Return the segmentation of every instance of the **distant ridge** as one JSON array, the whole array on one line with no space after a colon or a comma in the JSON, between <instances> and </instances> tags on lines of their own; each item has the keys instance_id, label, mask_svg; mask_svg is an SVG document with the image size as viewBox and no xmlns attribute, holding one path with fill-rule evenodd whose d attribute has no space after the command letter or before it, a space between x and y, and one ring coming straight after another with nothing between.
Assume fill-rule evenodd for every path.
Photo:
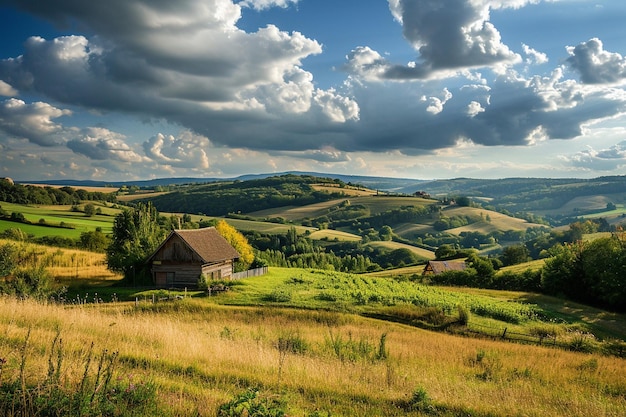
<instances>
[{"instance_id":1,"label":"distant ridge","mask_svg":"<svg viewBox=\"0 0 626 417\"><path fill-rule=\"evenodd\" d=\"M286 172L258 174L249 174L228 178L221 178L213 177L209 178L191 177L183 177L163 178L147 180L113 181L75 180L70 179L48 180L16 181L16 183L27 184L46 184L59 186L80 187L97 187L112 186L116 187L129 186L149 187L188 184L202 184L216 182L241 181L245 181L285 175L304 175L325 178L338 179L346 183L360 184L369 188L387 191L396 191L402 188L414 186L418 184L428 182L423 180L369 176L347 175L313 172L287 171Z\"/></svg>"}]
</instances>

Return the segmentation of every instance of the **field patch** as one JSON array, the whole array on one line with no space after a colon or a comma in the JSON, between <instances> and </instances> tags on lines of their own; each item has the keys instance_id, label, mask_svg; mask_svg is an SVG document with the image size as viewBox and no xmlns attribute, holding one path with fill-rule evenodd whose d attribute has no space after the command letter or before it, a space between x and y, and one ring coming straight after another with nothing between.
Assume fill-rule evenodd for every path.
<instances>
[{"instance_id":1,"label":"field patch","mask_svg":"<svg viewBox=\"0 0 626 417\"><path fill-rule=\"evenodd\" d=\"M309 235L310 238L316 240L324 240L353 241L359 241L362 239L360 236L350 233L337 230L327 229L324 229L315 231Z\"/></svg>"},{"instance_id":2,"label":"field patch","mask_svg":"<svg viewBox=\"0 0 626 417\"><path fill-rule=\"evenodd\" d=\"M343 198L302 206L289 206L264 210L248 213L248 216L261 219L279 217L284 219L287 221L295 221L307 218L313 218L322 216L328 214L330 208L337 206L346 201L347 200Z\"/></svg>"},{"instance_id":3,"label":"field patch","mask_svg":"<svg viewBox=\"0 0 626 417\"><path fill-rule=\"evenodd\" d=\"M464 231L480 232L486 234L496 231L505 231L509 230L520 231L524 231L528 228L537 227L546 227L545 225L530 223L523 219L516 218L500 213L479 208L465 207L450 207L443 210L443 215L448 217L459 216L468 216L477 220L477 221L469 225L452 229L446 230L446 232L454 234L459 234Z\"/></svg>"},{"instance_id":4,"label":"field patch","mask_svg":"<svg viewBox=\"0 0 626 417\"><path fill-rule=\"evenodd\" d=\"M0 220L0 230L5 230L11 228L18 228L36 237L47 236L58 236L74 238L78 238L82 232L92 231L99 227L106 234L111 233L114 220L114 214L119 213L119 209L114 209L96 202L91 203L100 208L103 214L99 214L89 217L82 212L72 211L70 206L43 206L23 205L1 202L0 207L8 213L19 213L23 214L25 219L33 224L28 224L4 220Z\"/></svg>"},{"instance_id":5,"label":"field patch","mask_svg":"<svg viewBox=\"0 0 626 417\"><path fill-rule=\"evenodd\" d=\"M401 249L407 249L414 253L420 257L429 260L435 259L435 255L434 252L429 250L398 242L390 241L374 241L369 243L366 245L376 248L383 248L392 250Z\"/></svg>"}]
</instances>

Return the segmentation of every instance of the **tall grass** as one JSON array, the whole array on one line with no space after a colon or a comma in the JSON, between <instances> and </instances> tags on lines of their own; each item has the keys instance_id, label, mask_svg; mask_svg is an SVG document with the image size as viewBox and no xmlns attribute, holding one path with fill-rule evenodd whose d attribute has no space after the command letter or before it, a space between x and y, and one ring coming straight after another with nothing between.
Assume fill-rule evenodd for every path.
<instances>
[{"instance_id":1,"label":"tall grass","mask_svg":"<svg viewBox=\"0 0 626 417\"><path fill-rule=\"evenodd\" d=\"M107 349L119 352L116 369L123 375L132 375L135 381L153 381L159 415L196 416L215 416L220 408L249 389L255 389L266 398L278 398L287 415L379 416L436 415L623 416L626 412L626 360L539 347L464 338L339 313L268 308L218 306L203 300L185 300L162 305L156 310L118 303L106 308L94 305L66 307L0 299L0 358L5 358L0 383L19 379L22 367L27 378L44 377L55 357L51 343L58 331L63 341L65 379L76 387L82 381L90 343L95 353ZM20 352L29 331L27 362L22 366Z\"/></svg>"},{"instance_id":2,"label":"tall grass","mask_svg":"<svg viewBox=\"0 0 626 417\"><path fill-rule=\"evenodd\" d=\"M15 246L19 255L19 267L36 269L43 268L54 278L62 284L67 284L68 281L74 279L92 279L96 278L106 280L113 280L121 278L118 274L113 273L107 269L106 259L105 254L73 249L63 249L26 242L21 242L4 239L0 239L0 246L7 245L11 245Z\"/></svg>"}]
</instances>

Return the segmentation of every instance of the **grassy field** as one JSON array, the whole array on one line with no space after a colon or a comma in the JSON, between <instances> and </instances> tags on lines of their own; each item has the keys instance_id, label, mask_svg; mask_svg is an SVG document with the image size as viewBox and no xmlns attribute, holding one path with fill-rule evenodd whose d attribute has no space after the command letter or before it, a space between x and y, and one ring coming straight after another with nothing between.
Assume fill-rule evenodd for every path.
<instances>
[{"instance_id":1,"label":"grassy field","mask_svg":"<svg viewBox=\"0 0 626 417\"><path fill-rule=\"evenodd\" d=\"M68 390L79 390L86 371L90 343L95 353L115 352L118 359L113 380L125 383L127 387L156 386L157 409L153 415L174 416L215 416L224 404L255 388L264 403L284 411L287 416L540 416L623 416L626 412L626 360L597 354L571 352L559 347L514 343L497 338L467 337L474 329L491 327L497 333L532 333L533 329L548 327L558 333L561 346L598 345L611 338L626 340L626 317L536 294L423 286L406 279L376 276L303 269L272 268L265 276L236 281L228 292L206 297L200 292L173 292L111 286L121 278L106 272L103 255L24 244L23 252L35 252L61 285L70 285L74 294L66 305L43 304L0 297L0 357L3 361L0 383L22 379L32 385L44 380L47 370L56 365ZM423 319L449 321L456 318L459 304L470 312L469 327L450 333L423 330ZM63 344L55 352L51 343L57 332ZM94 358L91 373L98 368Z\"/></svg>"},{"instance_id":2,"label":"grassy field","mask_svg":"<svg viewBox=\"0 0 626 417\"><path fill-rule=\"evenodd\" d=\"M449 217L458 216L468 216L479 219L481 218L485 219L462 227L447 230L447 232L457 235L464 231L471 232L479 232L484 234L488 234L496 231L515 230L524 231L530 227L539 227L546 226L538 224L530 223L525 220L511 217L500 213L479 208L465 207L452 207L444 210L442 214ZM486 219L489 215L489 220Z\"/></svg>"},{"instance_id":3,"label":"grassy field","mask_svg":"<svg viewBox=\"0 0 626 417\"><path fill-rule=\"evenodd\" d=\"M337 206L346 201L346 198L337 199L303 206L288 206L264 210L248 213L249 216L254 218L263 219L277 217L281 217L287 221L298 221L307 218L314 218L328 214L331 207Z\"/></svg>"},{"instance_id":4,"label":"grassy field","mask_svg":"<svg viewBox=\"0 0 626 417\"><path fill-rule=\"evenodd\" d=\"M316 184L311 187L317 191L324 191L329 193L340 192L350 197L355 196L369 196L376 195L377 191L369 189L360 188L349 186L342 187L325 184Z\"/></svg>"},{"instance_id":5,"label":"grassy field","mask_svg":"<svg viewBox=\"0 0 626 417\"><path fill-rule=\"evenodd\" d=\"M435 259L435 255L433 251L398 242L388 241L375 241L373 242L369 242L367 245L377 248L383 248L392 250L401 249L407 249L424 259L429 260Z\"/></svg>"},{"instance_id":6,"label":"grassy field","mask_svg":"<svg viewBox=\"0 0 626 417\"><path fill-rule=\"evenodd\" d=\"M0 300L0 357L4 359L2 381L19 381L21 373L31 383L43 379L55 353L50 346L56 331L62 339L61 378L68 387L78 387L85 369L88 346L93 343L94 352L117 352L118 360L113 381L127 381L134 386L151 383L156 386L158 406L156 413L163 416L216 416L219 407L251 388L257 389L261 397L290 416L548 416L623 416L626 411L626 360L564 351L551 348L460 337L333 311L218 305L219 296L212 299L187 299L173 302L129 304L123 303L71 306L44 305L6 299Z\"/></svg>"},{"instance_id":7,"label":"grassy field","mask_svg":"<svg viewBox=\"0 0 626 417\"><path fill-rule=\"evenodd\" d=\"M359 241L363 238L360 236L350 233L337 230L327 229L317 230L310 234L311 239L318 240L329 240L350 241Z\"/></svg>"},{"instance_id":8,"label":"grassy field","mask_svg":"<svg viewBox=\"0 0 626 417\"><path fill-rule=\"evenodd\" d=\"M23 205L1 202L0 207L8 213L22 213L26 219L34 224L31 225L3 220L0 220L0 231L12 228L19 228L36 237L47 236L60 236L74 238L78 238L82 232L93 231L99 226L105 234L111 233L115 214L120 211L104 204L95 202L93 204L101 210L102 214L97 214L88 218L83 212L76 212L71 210L71 206L57 205L45 206ZM62 223L68 227L49 227L52 226L58 226ZM48 226L37 224L41 221L45 222Z\"/></svg>"}]
</instances>

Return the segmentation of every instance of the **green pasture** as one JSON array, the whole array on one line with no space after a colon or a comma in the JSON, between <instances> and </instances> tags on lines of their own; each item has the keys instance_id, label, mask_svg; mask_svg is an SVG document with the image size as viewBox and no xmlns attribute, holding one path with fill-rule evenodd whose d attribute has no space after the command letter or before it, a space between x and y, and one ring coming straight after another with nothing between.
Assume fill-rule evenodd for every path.
<instances>
[{"instance_id":1,"label":"green pasture","mask_svg":"<svg viewBox=\"0 0 626 417\"><path fill-rule=\"evenodd\" d=\"M594 308L563 301L557 298L522 292L487 290L450 287L438 287L419 284L407 279L397 279L366 274L351 274L329 271L272 267L265 276L238 280L229 292L215 297L213 301L228 305L255 306L259 305L347 312L359 314L388 314L392 315L418 307L426 308L435 307L452 316L456 313L458 306L463 306L472 313L471 322L478 327L482 326L497 330L506 328L512 332L529 333L538 326L556 326L566 333L572 330L590 332L598 336L626 340L626 315L609 313Z\"/></svg>"},{"instance_id":2,"label":"green pasture","mask_svg":"<svg viewBox=\"0 0 626 417\"><path fill-rule=\"evenodd\" d=\"M198 215L191 215L191 221L197 222L211 220L223 220L238 230L243 231L255 231L260 233L273 234L286 234L291 228L295 228L298 234L304 234L307 232L313 232L317 230L317 228L303 226L290 224L284 224L260 221L227 218ZM160 213L161 215L166 216L174 215L178 216L182 216L182 213Z\"/></svg>"},{"instance_id":3,"label":"green pasture","mask_svg":"<svg viewBox=\"0 0 626 417\"><path fill-rule=\"evenodd\" d=\"M351 205L359 204L367 206L369 208L372 215L399 208L406 206L411 206L422 207L434 204L437 201L416 197L379 196L363 196L359 197L354 197L350 198Z\"/></svg>"},{"instance_id":4,"label":"green pasture","mask_svg":"<svg viewBox=\"0 0 626 417\"><path fill-rule=\"evenodd\" d=\"M0 220L0 232L10 228L18 228L36 237L49 236L59 236L73 238L79 238L81 233L94 230L100 226L104 234L111 233L114 220L114 214L120 212L118 210L102 206L101 210L104 214L87 217L84 213L71 211L71 206L43 206L23 205L1 202L0 207L9 214L14 212L23 214L26 219L35 224L26 224L4 220ZM50 227L53 226L58 226L62 223L66 224L69 228L61 227ZM42 225L37 224L42 220L48 225ZM96 207L101 207L95 203Z\"/></svg>"}]
</instances>

